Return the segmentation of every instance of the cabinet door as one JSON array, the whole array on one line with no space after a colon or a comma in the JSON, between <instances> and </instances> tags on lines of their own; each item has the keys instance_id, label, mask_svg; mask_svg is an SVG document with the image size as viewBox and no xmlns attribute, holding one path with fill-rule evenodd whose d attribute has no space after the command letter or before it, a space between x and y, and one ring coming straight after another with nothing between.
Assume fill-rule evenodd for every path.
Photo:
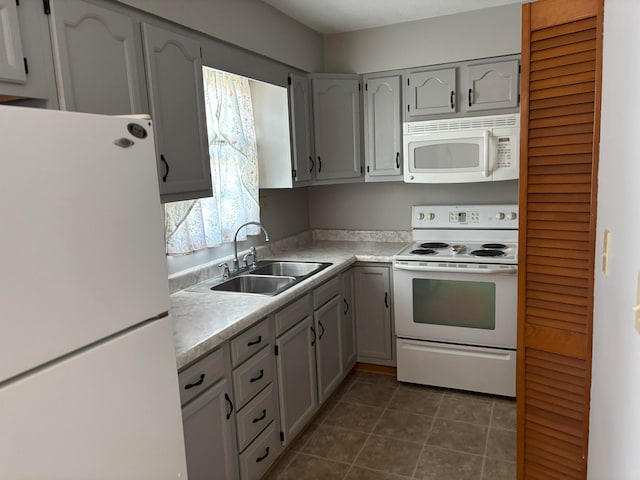
<instances>
[{"instance_id":1,"label":"cabinet door","mask_svg":"<svg viewBox=\"0 0 640 480\"><path fill-rule=\"evenodd\" d=\"M164 201L170 201L209 196L212 194L204 105L203 81L199 42L189 37L148 24L143 24L144 47L151 112L155 128L157 148L160 191Z\"/></svg>"},{"instance_id":2,"label":"cabinet door","mask_svg":"<svg viewBox=\"0 0 640 480\"><path fill-rule=\"evenodd\" d=\"M56 0L51 2L50 32L51 32L60 108L73 111L114 115L147 113L147 107L143 107L137 50L135 36L136 23L131 17L81 0Z\"/></svg>"},{"instance_id":3,"label":"cabinet door","mask_svg":"<svg viewBox=\"0 0 640 480\"><path fill-rule=\"evenodd\" d=\"M394 177L387 180L402 180L402 174L401 168L402 162L401 111L401 75L394 75L389 77L365 79L365 102L364 106L366 127L365 132L365 144L366 172L367 180L376 180L382 177Z\"/></svg>"},{"instance_id":4,"label":"cabinet door","mask_svg":"<svg viewBox=\"0 0 640 480\"><path fill-rule=\"evenodd\" d=\"M359 79L312 79L314 121L315 155L316 163L315 168L317 180L324 180L354 178L360 177L362 172L360 142L360 108Z\"/></svg>"},{"instance_id":5,"label":"cabinet door","mask_svg":"<svg viewBox=\"0 0 640 480\"><path fill-rule=\"evenodd\" d=\"M456 111L456 68L450 68L446 69L422 71L409 71L406 95L407 99L407 117L413 117L445 113L452 113Z\"/></svg>"},{"instance_id":6,"label":"cabinet door","mask_svg":"<svg viewBox=\"0 0 640 480\"><path fill-rule=\"evenodd\" d=\"M358 361L387 364L393 360L392 347L390 276L389 267L355 267L355 291Z\"/></svg>"},{"instance_id":7,"label":"cabinet door","mask_svg":"<svg viewBox=\"0 0 640 480\"><path fill-rule=\"evenodd\" d=\"M316 355L318 379L318 394L321 405L339 384L343 374L342 353L340 329L341 319L341 314L340 295L337 295L328 302L314 312L314 321L318 337L316 345Z\"/></svg>"},{"instance_id":8,"label":"cabinet door","mask_svg":"<svg viewBox=\"0 0 640 480\"><path fill-rule=\"evenodd\" d=\"M305 426L318 409L315 355L315 348L317 337L311 316L308 316L276 340L277 355L276 357L280 406L281 427L283 431L285 446Z\"/></svg>"},{"instance_id":9,"label":"cabinet door","mask_svg":"<svg viewBox=\"0 0 640 480\"><path fill-rule=\"evenodd\" d=\"M186 456L187 462L187 475L190 480L210 480L217 479L224 480L237 478L237 453L235 449L234 427L233 423L234 419L231 401L229 395L230 388L226 380L222 380L182 408Z\"/></svg>"},{"instance_id":10,"label":"cabinet door","mask_svg":"<svg viewBox=\"0 0 640 480\"><path fill-rule=\"evenodd\" d=\"M303 185L311 183L314 165L313 158L313 148L310 81L306 76L290 73L289 96L290 121L292 137L293 177L294 185Z\"/></svg>"},{"instance_id":11,"label":"cabinet door","mask_svg":"<svg viewBox=\"0 0 640 480\"><path fill-rule=\"evenodd\" d=\"M342 304L341 309L340 331L341 335L342 360L344 373L348 373L355 364L357 359L355 321L354 286L354 270L350 269L340 274Z\"/></svg>"},{"instance_id":12,"label":"cabinet door","mask_svg":"<svg viewBox=\"0 0 640 480\"><path fill-rule=\"evenodd\" d=\"M475 64L466 66L467 99L465 106L467 111L489 110L507 108L514 108L518 106L519 64L517 59L507 61Z\"/></svg>"},{"instance_id":13,"label":"cabinet door","mask_svg":"<svg viewBox=\"0 0 640 480\"><path fill-rule=\"evenodd\" d=\"M17 2L14 0L0 0L0 81L24 83L26 80L26 75L21 37L17 11Z\"/></svg>"}]
</instances>

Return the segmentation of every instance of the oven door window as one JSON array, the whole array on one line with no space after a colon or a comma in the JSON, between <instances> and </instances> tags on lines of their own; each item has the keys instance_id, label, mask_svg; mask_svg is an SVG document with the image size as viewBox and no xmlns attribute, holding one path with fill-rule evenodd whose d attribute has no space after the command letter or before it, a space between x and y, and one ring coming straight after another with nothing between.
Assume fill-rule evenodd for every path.
<instances>
[{"instance_id":1,"label":"oven door window","mask_svg":"<svg viewBox=\"0 0 640 480\"><path fill-rule=\"evenodd\" d=\"M491 330L495 330L496 312L496 284L491 282L445 280L433 279L413 279L413 323L450 326Z\"/></svg>"}]
</instances>

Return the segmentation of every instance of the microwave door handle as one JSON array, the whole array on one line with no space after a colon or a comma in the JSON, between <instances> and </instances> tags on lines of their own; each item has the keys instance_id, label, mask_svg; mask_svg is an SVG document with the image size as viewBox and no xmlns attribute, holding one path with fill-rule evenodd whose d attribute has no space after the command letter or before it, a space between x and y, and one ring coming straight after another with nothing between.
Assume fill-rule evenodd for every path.
<instances>
[{"instance_id":1,"label":"microwave door handle","mask_svg":"<svg viewBox=\"0 0 640 480\"><path fill-rule=\"evenodd\" d=\"M490 172L489 149L489 130L484 130L483 132L484 162L484 170L483 174L485 178L490 176Z\"/></svg>"}]
</instances>

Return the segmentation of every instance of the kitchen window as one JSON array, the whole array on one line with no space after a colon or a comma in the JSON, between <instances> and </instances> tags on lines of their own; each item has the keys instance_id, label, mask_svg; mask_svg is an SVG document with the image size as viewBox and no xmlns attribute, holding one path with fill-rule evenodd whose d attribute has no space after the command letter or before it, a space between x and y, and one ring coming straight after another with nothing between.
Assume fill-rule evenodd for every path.
<instances>
[{"instance_id":1,"label":"kitchen window","mask_svg":"<svg viewBox=\"0 0 640 480\"><path fill-rule=\"evenodd\" d=\"M258 157L253 109L249 80L243 77L204 66L203 70L208 146L210 158L213 196L199 199L165 204L165 231L167 255L185 254L231 242L238 226L247 222L260 220L258 169ZM238 234L238 239L245 240L247 234L259 234L259 228L251 226Z\"/></svg>"}]
</instances>

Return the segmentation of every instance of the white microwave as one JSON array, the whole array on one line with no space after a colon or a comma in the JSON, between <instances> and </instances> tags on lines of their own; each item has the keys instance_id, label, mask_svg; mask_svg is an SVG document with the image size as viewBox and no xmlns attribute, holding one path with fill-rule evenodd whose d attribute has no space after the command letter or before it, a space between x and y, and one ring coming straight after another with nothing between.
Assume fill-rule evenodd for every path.
<instances>
[{"instance_id":1,"label":"white microwave","mask_svg":"<svg viewBox=\"0 0 640 480\"><path fill-rule=\"evenodd\" d=\"M519 174L519 113L502 115L448 119L442 120L405 122L403 126L404 162L404 181L410 183L463 183L495 181L517 179Z\"/></svg>"}]
</instances>

